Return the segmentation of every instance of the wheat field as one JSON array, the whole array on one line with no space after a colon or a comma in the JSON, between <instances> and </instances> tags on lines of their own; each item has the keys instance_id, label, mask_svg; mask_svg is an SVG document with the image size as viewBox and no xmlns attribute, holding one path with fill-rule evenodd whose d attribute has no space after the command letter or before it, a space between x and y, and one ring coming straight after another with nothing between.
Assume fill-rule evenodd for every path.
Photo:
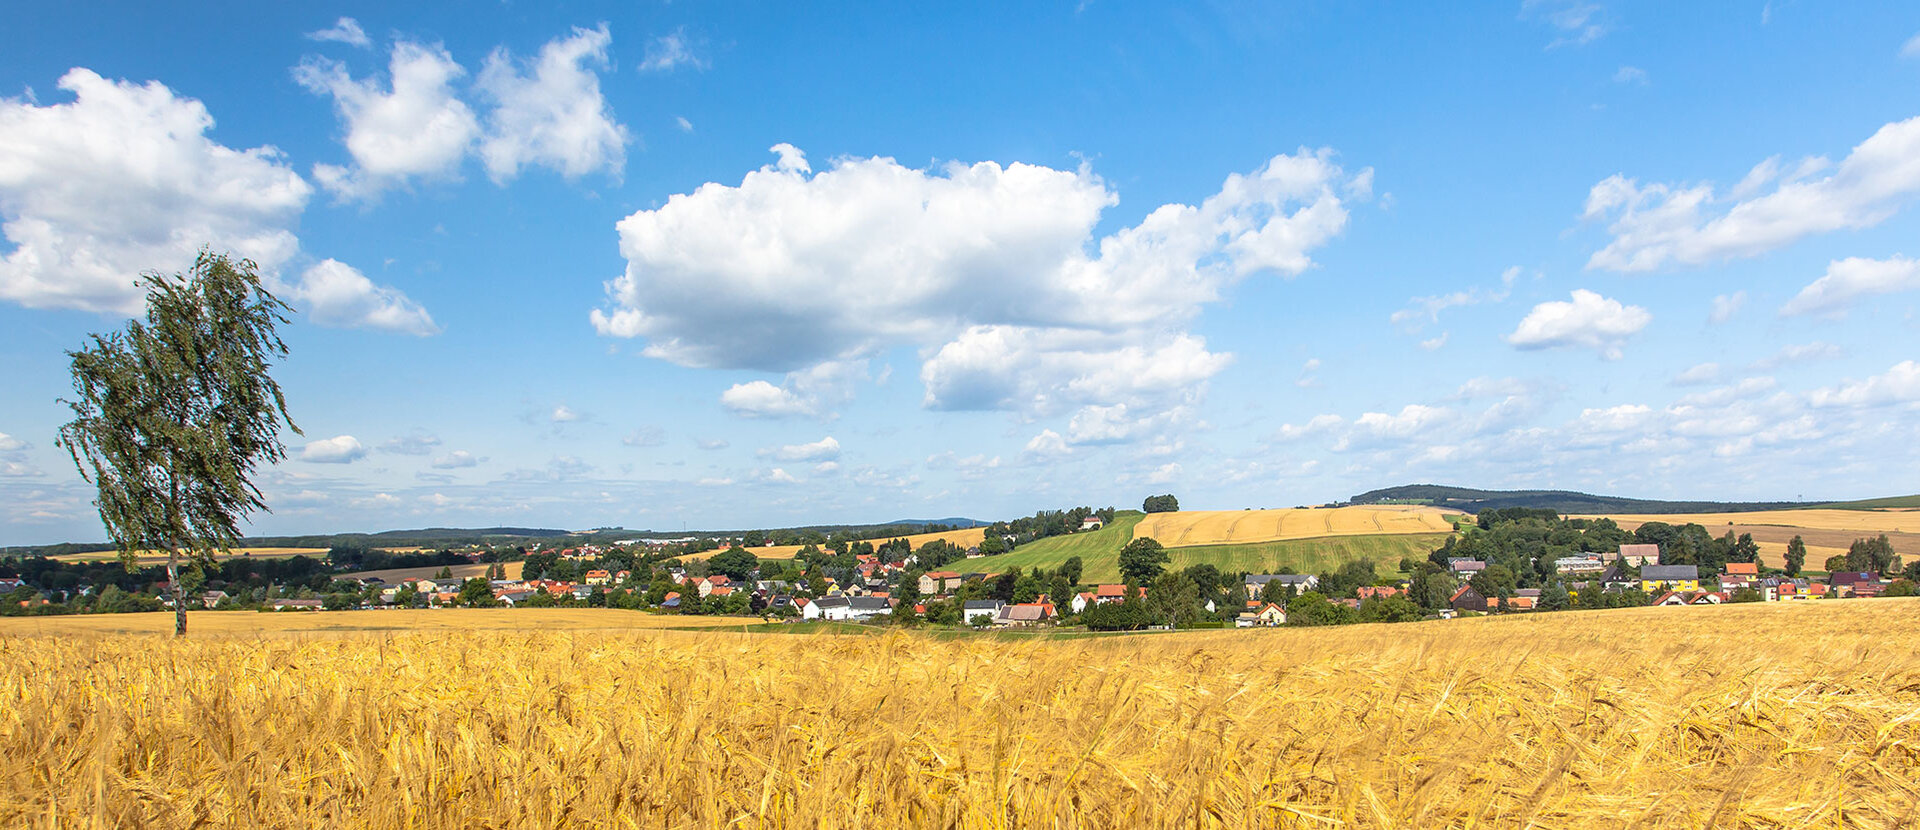
<instances>
[{"instance_id":1,"label":"wheat field","mask_svg":"<svg viewBox=\"0 0 1920 830\"><path fill-rule=\"evenodd\" d=\"M1332 508L1298 508L1232 511L1188 511L1148 514L1134 529L1134 538L1150 537L1169 547L1267 542L1332 536L1417 534L1452 532L1453 525L1443 517L1458 512L1413 505L1379 505Z\"/></svg>"},{"instance_id":2,"label":"wheat field","mask_svg":"<svg viewBox=\"0 0 1920 830\"><path fill-rule=\"evenodd\" d=\"M905 538L915 550L933 540L943 540L964 548L979 544L984 539L985 527L978 527L935 533L919 534L872 539L867 541L876 546L896 538ZM791 559L802 549L802 545L778 545L746 548L760 559ZM705 559L723 551L725 548L681 557L688 561Z\"/></svg>"},{"instance_id":3,"label":"wheat field","mask_svg":"<svg viewBox=\"0 0 1920 830\"><path fill-rule=\"evenodd\" d=\"M1569 613L1331 629L1182 633L1072 640L921 637L771 637L709 632L491 631L171 638L109 635L0 636L0 827L546 827L746 828L1475 827L1913 827L1920 817L1920 600L1886 600Z\"/></svg>"},{"instance_id":4,"label":"wheat field","mask_svg":"<svg viewBox=\"0 0 1920 830\"><path fill-rule=\"evenodd\" d=\"M223 559L229 556L249 556L267 558L299 556L323 557L329 552L329 548L277 547L239 547L230 552L217 555L215 559ZM110 561L119 559L118 550L98 550L78 553L54 558L62 561L73 562ZM151 550L136 551L135 561L140 565L164 564L168 558L166 552Z\"/></svg>"},{"instance_id":5,"label":"wheat field","mask_svg":"<svg viewBox=\"0 0 1920 830\"><path fill-rule=\"evenodd\" d=\"M1647 521L1658 521L1673 525L1696 523L1712 530L1730 525L1767 525L1868 534L1904 532L1920 532L1920 509L1909 508L1855 509L1812 508L1747 512L1672 514L1605 514L1624 526L1636 526ZM1599 518L1599 514L1568 518Z\"/></svg>"}]
</instances>

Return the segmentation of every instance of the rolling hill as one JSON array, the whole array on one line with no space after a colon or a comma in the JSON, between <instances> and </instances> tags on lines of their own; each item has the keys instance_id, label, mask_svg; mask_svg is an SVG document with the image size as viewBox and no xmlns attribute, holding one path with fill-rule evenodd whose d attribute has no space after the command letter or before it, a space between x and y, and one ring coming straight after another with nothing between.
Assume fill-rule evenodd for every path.
<instances>
[{"instance_id":1,"label":"rolling hill","mask_svg":"<svg viewBox=\"0 0 1920 830\"><path fill-rule=\"evenodd\" d=\"M1350 504L1425 504L1473 513L1489 509L1517 507L1555 510L1564 513L1680 513L1745 512L1816 507L1816 503L1784 502L1732 502L1651 500L1599 495L1563 490L1519 490L1503 491L1425 484L1417 484L1377 489L1351 497Z\"/></svg>"},{"instance_id":2,"label":"rolling hill","mask_svg":"<svg viewBox=\"0 0 1920 830\"><path fill-rule=\"evenodd\" d=\"M1152 537L1168 547L1171 568L1211 563L1225 572L1325 572L1353 560L1373 561L1381 573L1396 572L1401 557L1423 557L1442 543L1451 529L1439 509L1395 507L1379 508L1303 509L1252 511L1187 511L1147 515L1132 511L1117 512L1114 522L1100 530L1052 537L1028 543L1007 554L970 560L958 568L971 571L1000 572L1012 567L1054 569L1073 556L1082 558L1084 583L1120 580L1117 562L1119 550L1135 537Z\"/></svg>"}]
</instances>

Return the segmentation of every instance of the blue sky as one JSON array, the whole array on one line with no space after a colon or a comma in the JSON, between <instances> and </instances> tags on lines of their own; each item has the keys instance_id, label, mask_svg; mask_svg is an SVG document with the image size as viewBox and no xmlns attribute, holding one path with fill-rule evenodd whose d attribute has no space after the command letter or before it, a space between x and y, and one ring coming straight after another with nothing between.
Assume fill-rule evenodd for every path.
<instances>
[{"instance_id":1,"label":"blue sky","mask_svg":"<svg viewBox=\"0 0 1920 830\"><path fill-rule=\"evenodd\" d=\"M1916 492L1920 417L1920 10L1908 4L1529 2L1412 10L1354 2L1164 9L1114 3L768 8L732 3L263 7L16 9L0 56L0 543L102 538L88 490L54 442L69 388L64 353L138 309L132 274L184 268L200 243L253 256L298 312L280 378L304 434L261 480L273 509L252 527L263 534L432 526L749 527L963 515L990 518L1174 492L1188 508L1286 507L1413 481L1712 499L1845 498Z\"/></svg>"}]
</instances>

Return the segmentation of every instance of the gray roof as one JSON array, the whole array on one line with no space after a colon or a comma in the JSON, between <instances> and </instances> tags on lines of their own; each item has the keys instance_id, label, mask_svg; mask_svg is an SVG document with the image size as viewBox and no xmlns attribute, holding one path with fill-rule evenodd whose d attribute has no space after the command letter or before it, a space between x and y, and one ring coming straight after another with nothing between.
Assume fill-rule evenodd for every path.
<instances>
[{"instance_id":1,"label":"gray roof","mask_svg":"<svg viewBox=\"0 0 1920 830\"><path fill-rule=\"evenodd\" d=\"M1642 567L1640 572L1642 580L1691 580L1698 579L1699 575L1698 567L1694 565L1647 565Z\"/></svg>"},{"instance_id":2,"label":"gray roof","mask_svg":"<svg viewBox=\"0 0 1920 830\"><path fill-rule=\"evenodd\" d=\"M849 600L850 606L853 610L866 611L885 611L890 610L891 606L887 599L875 597L854 597Z\"/></svg>"},{"instance_id":3,"label":"gray roof","mask_svg":"<svg viewBox=\"0 0 1920 830\"><path fill-rule=\"evenodd\" d=\"M1291 574L1260 574L1256 575L1248 575L1245 579L1245 584L1263 585L1272 581L1277 581L1288 585L1305 583L1310 580L1317 581L1317 577L1313 575Z\"/></svg>"},{"instance_id":4,"label":"gray roof","mask_svg":"<svg viewBox=\"0 0 1920 830\"><path fill-rule=\"evenodd\" d=\"M997 600L975 600L971 601L966 601L963 606L963 612L982 611L996 612L1006 604Z\"/></svg>"},{"instance_id":5,"label":"gray roof","mask_svg":"<svg viewBox=\"0 0 1920 830\"><path fill-rule=\"evenodd\" d=\"M835 597L825 597L812 601L815 605L823 610L829 608L851 607L849 598L842 596Z\"/></svg>"}]
</instances>

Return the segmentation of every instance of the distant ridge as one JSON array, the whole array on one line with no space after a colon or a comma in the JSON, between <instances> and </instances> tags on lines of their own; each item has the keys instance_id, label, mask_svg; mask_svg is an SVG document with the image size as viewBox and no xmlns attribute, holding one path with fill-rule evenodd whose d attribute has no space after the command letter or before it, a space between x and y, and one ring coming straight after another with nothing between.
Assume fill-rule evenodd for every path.
<instances>
[{"instance_id":1,"label":"distant ridge","mask_svg":"<svg viewBox=\"0 0 1920 830\"><path fill-rule=\"evenodd\" d=\"M1826 502L1732 502L1648 500L1561 490L1520 490L1500 491L1428 484L1416 484L1377 489L1354 496L1349 500L1351 504L1423 503L1475 513L1485 510L1516 507L1555 510L1562 513L1581 514L1606 513L1649 513L1745 512L1816 507Z\"/></svg>"}]
</instances>

